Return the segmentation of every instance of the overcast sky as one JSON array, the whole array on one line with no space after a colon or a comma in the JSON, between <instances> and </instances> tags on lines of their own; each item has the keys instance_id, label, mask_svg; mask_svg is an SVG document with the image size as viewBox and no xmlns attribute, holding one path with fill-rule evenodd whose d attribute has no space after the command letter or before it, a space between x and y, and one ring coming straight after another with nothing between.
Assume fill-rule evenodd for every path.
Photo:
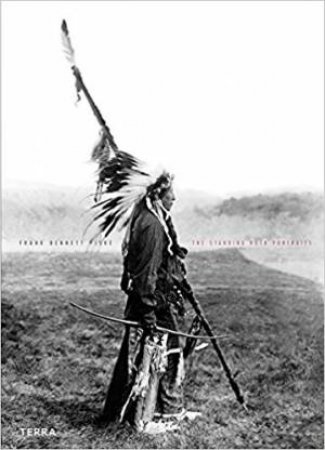
<instances>
[{"instance_id":1,"label":"overcast sky","mask_svg":"<svg viewBox=\"0 0 325 450\"><path fill-rule=\"evenodd\" d=\"M323 182L324 115L324 3L320 1L220 2L171 1L131 2L60 1L56 2L4 1L2 5L2 164L4 188L14 181L27 181L79 186L93 183L95 166L89 162L91 150L98 137L99 127L85 99L75 106L76 95L72 73L62 51L60 29L62 18L67 20L78 64L86 84L106 119L120 148L154 164L161 164L174 173L179 187L204 190L221 195L241 192L249 193L292 188L321 190Z\"/></svg>"}]
</instances>

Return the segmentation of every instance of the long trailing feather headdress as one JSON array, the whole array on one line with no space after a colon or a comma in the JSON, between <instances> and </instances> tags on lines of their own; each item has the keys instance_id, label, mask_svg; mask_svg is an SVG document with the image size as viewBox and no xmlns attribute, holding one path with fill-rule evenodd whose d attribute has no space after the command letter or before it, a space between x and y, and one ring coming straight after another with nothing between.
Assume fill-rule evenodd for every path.
<instances>
[{"instance_id":1,"label":"long trailing feather headdress","mask_svg":"<svg viewBox=\"0 0 325 450\"><path fill-rule=\"evenodd\" d=\"M66 21L64 19L61 26L62 42L65 54L76 80L76 85L78 100L82 91L89 103L93 112L101 127L100 140L93 150L91 159L98 164L98 178L95 199L96 204L92 207L96 211L93 222L100 221L99 230L106 238L115 228L119 223L122 228L128 224L134 208L145 196L148 200L147 206L161 220L164 227L164 220L162 220L157 207L157 200L163 189L167 189L171 186L172 176L164 170L156 174L146 168L144 163L132 155L119 149L110 130L85 85L75 61L75 52L73 48Z\"/></svg>"},{"instance_id":2,"label":"long trailing feather headdress","mask_svg":"<svg viewBox=\"0 0 325 450\"><path fill-rule=\"evenodd\" d=\"M97 210L94 221L101 220L100 226L100 230L106 238L114 229L119 224L122 229L128 224L133 212L134 207L139 204L142 199L147 197L148 201L147 204L153 213L157 213L156 203L162 191L169 188L172 182L172 176L165 171L156 172L149 169L143 162L126 152L119 150L112 158L104 162L99 162L98 176L100 180L103 199L94 205L92 209Z\"/></svg>"}]
</instances>

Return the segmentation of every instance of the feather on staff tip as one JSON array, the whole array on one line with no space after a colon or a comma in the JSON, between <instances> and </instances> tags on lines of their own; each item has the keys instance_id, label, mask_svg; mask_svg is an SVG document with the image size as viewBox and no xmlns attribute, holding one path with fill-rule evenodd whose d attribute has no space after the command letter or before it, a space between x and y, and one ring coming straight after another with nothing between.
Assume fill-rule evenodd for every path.
<instances>
[{"instance_id":1,"label":"feather on staff tip","mask_svg":"<svg viewBox=\"0 0 325 450\"><path fill-rule=\"evenodd\" d=\"M61 35L63 47L63 50L65 54L66 58L71 65L74 66L75 64L75 53L73 48L72 45L66 21L63 19L61 26L61 31L62 31Z\"/></svg>"}]
</instances>

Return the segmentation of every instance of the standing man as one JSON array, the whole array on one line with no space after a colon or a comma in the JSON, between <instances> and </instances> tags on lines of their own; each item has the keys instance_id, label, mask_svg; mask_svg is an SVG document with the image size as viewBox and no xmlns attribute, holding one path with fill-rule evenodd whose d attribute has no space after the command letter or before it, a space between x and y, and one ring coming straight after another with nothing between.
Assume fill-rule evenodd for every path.
<instances>
[{"instance_id":1,"label":"standing man","mask_svg":"<svg viewBox=\"0 0 325 450\"><path fill-rule=\"evenodd\" d=\"M172 184L172 177L166 172L155 178L141 167L141 162L131 155L119 149L110 130L85 85L75 61L75 54L66 22L64 19L61 26L62 44L76 81L77 95L82 91L101 127L100 140L93 150L91 159L98 164L98 177L96 193L94 197L98 211L93 220L101 220L98 234L103 234L106 238L118 224L127 229L123 245L124 269L121 286L128 296L125 314L127 318L139 320L143 324L140 332L127 328L113 376L108 392L102 418L107 422L117 419L130 421L138 431L148 431L155 415L166 418L196 417L196 413L189 413L184 410L182 384L184 374L183 359L194 348L196 337L183 346L178 335L157 333L157 324L176 332L184 318L184 299L180 290L175 286L182 286L186 269L182 261L188 252L178 244L176 233L171 220L170 213L175 197ZM185 294L190 300L197 315L192 324L195 335L202 323L211 340L238 400L241 404L245 405L244 399L226 363L216 340L200 306L191 292L189 285L185 283Z\"/></svg>"},{"instance_id":2,"label":"standing man","mask_svg":"<svg viewBox=\"0 0 325 450\"><path fill-rule=\"evenodd\" d=\"M184 299L174 284L173 277L183 278L185 271L183 263L187 250L179 246L170 215L175 198L171 175L165 172L146 188L146 193L134 208L124 239L124 272L122 277L121 286L128 296L125 314L126 318L140 322L144 328L138 330L127 328L106 399L103 415L103 419L107 422L114 420L127 420L139 431L156 433L176 427L167 422L153 422L154 417L159 417L165 420L175 418L179 420L191 414L184 410L183 386L184 370L183 345L179 336L158 334L156 330L157 325L177 331L184 320Z\"/></svg>"}]
</instances>

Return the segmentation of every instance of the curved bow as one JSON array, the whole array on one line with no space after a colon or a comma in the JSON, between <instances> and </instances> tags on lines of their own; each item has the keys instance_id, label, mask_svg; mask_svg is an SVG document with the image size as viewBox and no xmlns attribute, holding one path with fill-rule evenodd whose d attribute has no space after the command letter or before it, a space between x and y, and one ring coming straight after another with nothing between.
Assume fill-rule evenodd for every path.
<instances>
[{"instance_id":1,"label":"curved bow","mask_svg":"<svg viewBox=\"0 0 325 450\"><path fill-rule=\"evenodd\" d=\"M139 328L143 328L139 322L132 321L130 320L106 316L90 310L72 302L70 302L70 305L90 315L109 321L122 324L133 327ZM227 336L224 335L218 336L196 335L183 332L169 329L163 327L157 326L157 331L170 334L188 338L201 339L209 340L217 338L222 338Z\"/></svg>"}]
</instances>

